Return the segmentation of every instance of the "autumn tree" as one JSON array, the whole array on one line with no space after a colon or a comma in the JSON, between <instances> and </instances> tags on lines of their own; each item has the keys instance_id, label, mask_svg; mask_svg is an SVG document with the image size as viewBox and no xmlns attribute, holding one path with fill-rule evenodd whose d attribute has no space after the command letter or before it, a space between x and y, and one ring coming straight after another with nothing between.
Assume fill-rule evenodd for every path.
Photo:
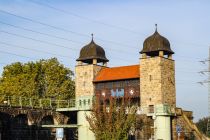
<instances>
[{"instance_id":1,"label":"autumn tree","mask_svg":"<svg viewBox=\"0 0 210 140\"><path fill-rule=\"evenodd\" d=\"M197 121L196 125L200 131L204 134L206 134L209 138L210 136L210 132L207 132L207 126L208 122L210 119L209 117L205 117L203 118L198 120L198 123Z\"/></svg>"},{"instance_id":2,"label":"autumn tree","mask_svg":"<svg viewBox=\"0 0 210 140\"><path fill-rule=\"evenodd\" d=\"M74 97L74 89L75 87L74 82L72 78L73 76L73 72L68 68L64 67L64 65L60 64L58 60L56 58L53 58L45 60L44 59L34 62L22 63L18 62L5 66L2 75L0 79L0 93L1 95L10 96L22 96L26 97L45 98L53 98L68 99Z\"/></svg>"},{"instance_id":3,"label":"autumn tree","mask_svg":"<svg viewBox=\"0 0 210 140\"><path fill-rule=\"evenodd\" d=\"M127 140L128 138L129 133L131 133L135 130L136 112L137 108L135 107L129 107L130 99L126 98L111 98L107 101L108 100L101 100L100 98L96 98L96 100L94 104L93 105L90 115L86 115L86 118L89 123L90 126L90 130L94 133L97 140Z\"/></svg>"}]
</instances>

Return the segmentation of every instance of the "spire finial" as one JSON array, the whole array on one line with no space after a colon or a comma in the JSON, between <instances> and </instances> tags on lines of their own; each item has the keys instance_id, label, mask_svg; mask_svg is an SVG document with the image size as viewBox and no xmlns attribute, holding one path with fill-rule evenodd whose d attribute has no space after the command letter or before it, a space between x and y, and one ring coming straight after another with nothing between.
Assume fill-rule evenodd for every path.
<instances>
[{"instance_id":1,"label":"spire finial","mask_svg":"<svg viewBox=\"0 0 210 140\"><path fill-rule=\"evenodd\" d=\"M93 32L91 35L92 37L92 42L93 40L93 34L94 36Z\"/></svg>"},{"instance_id":2,"label":"spire finial","mask_svg":"<svg viewBox=\"0 0 210 140\"><path fill-rule=\"evenodd\" d=\"M157 32L157 24L155 24L155 32Z\"/></svg>"}]
</instances>

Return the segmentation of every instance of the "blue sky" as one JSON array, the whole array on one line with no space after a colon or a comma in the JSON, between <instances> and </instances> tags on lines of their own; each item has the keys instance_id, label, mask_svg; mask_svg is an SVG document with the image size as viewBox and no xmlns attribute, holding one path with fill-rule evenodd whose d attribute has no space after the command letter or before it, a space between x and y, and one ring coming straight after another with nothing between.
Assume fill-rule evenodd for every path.
<instances>
[{"instance_id":1,"label":"blue sky","mask_svg":"<svg viewBox=\"0 0 210 140\"><path fill-rule=\"evenodd\" d=\"M0 71L2 72L3 66L17 61L24 62L39 60L43 58L45 59L53 57L57 57L61 63L73 70L79 55L79 50L91 40L91 33L94 33L94 39L96 43L100 45L105 49L107 57L110 61L108 65L111 67L115 66L130 65L139 63L139 52L142 48L144 39L155 31L155 23L158 23L158 32L170 40L172 50L175 52L174 58L176 65L176 80L177 106L182 107L185 109L194 111L195 120L208 115L207 111L208 85L202 86L196 83L207 79L208 75L201 75L197 72L208 69L208 65L203 65L198 61L208 59L208 52L210 44L210 32L209 28L210 22L210 1L180 0L175 1L169 0L115 0L63 0L33 0L36 2L40 2L54 7L60 10L60 11L41 5L32 2L28 0L2 0L0 3ZM19 18L4 12L7 12L34 20L42 23L64 29L63 30L47 26ZM60 39L24 30L10 26L8 24L35 31L56 36L64 39ZM33 41L35 39L40 41Z\"/></svg>"}]
</instances>

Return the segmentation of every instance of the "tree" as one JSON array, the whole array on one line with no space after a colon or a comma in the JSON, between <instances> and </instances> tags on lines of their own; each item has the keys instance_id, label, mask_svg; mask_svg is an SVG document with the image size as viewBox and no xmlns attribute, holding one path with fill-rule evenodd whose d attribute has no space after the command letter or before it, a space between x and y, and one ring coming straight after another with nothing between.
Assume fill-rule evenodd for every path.
<instances>
[{"instance_id":1,"label":"tree","mask_svg":"<svg viewBox=\"0 0 210 140\"><path fill-rule=\"evenodd\" d=\"M5 66L3 71L2 76L0 79L0 94L7 96L20 96L29 97L42 98L46 97L49 98L49 97L53 98L68 99L74 97L74 89L75 87L73 79L72 81L73 73L70 69L65 67L61 64L59 62L56 58L50 58L52 59L45 60L43 59L36 62L34 62L22 63L18 62Z\"/></svg>"},{"instance_id":2,"label":"tree","mask_svg":"<svg viewBox=\"0 0 210 140\"><path fill-rule=\"evenodd\" d=\"M205 117L201 119L199 119L199 120L196 124L196 125L200 131L204 134L206 134L209 138L210 136L210 132L207 132L207 127L208 121L210 118L209 117Z\"/></svg>"},{"instance_id":3,"label":"tree","mask_svg":"<svg viewBox=\"0 0 210 140\"><path fill-rule=\"evenodd\" d=\"M96 100L94 104L93 105L90 115L86 115L86 118L89 123L90 127L90 130L94 133L97 140L127 140L128 138L129 133L131 133L135 130L136 112L137 108L135 107L129 107L130 99L126 98L110 98L108 101L104 99L102 101L100 98L96 98Z\"/></svg>"}]
</instances>

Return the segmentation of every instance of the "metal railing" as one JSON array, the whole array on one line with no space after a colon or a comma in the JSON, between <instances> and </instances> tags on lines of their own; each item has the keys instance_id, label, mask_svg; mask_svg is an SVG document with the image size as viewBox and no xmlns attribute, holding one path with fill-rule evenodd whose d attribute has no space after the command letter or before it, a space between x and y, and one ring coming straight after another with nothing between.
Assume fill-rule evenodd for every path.
<instances>
[{"instance_id":1,"label":"metal railing","mask_svg":"<svg viewBox=\"0 0 210 140\"><path fill-rule=\"evenodd\" d=\"M12 96L6 96L2 97L1 95L0 102L0 106L17 107L24 108L22 107L35 108L47 108L51 109L62 108L68 108L75 107L76 105L75 99L65 100L54 99L48 98L32 98Z\"/></svg>"},{"instance_id":2,"label":"metal railing","mask_svg":"<svg viewBox=\"0 0 210 140\"><path fill-rule=\"evenodd\" d=\"M137 111L138 114L145 114L153 116L154 115L170 115L175 114L175 108L168 105L161 104L159 105L144 107L139 107Z\"/></svg>"}]
</instances>

